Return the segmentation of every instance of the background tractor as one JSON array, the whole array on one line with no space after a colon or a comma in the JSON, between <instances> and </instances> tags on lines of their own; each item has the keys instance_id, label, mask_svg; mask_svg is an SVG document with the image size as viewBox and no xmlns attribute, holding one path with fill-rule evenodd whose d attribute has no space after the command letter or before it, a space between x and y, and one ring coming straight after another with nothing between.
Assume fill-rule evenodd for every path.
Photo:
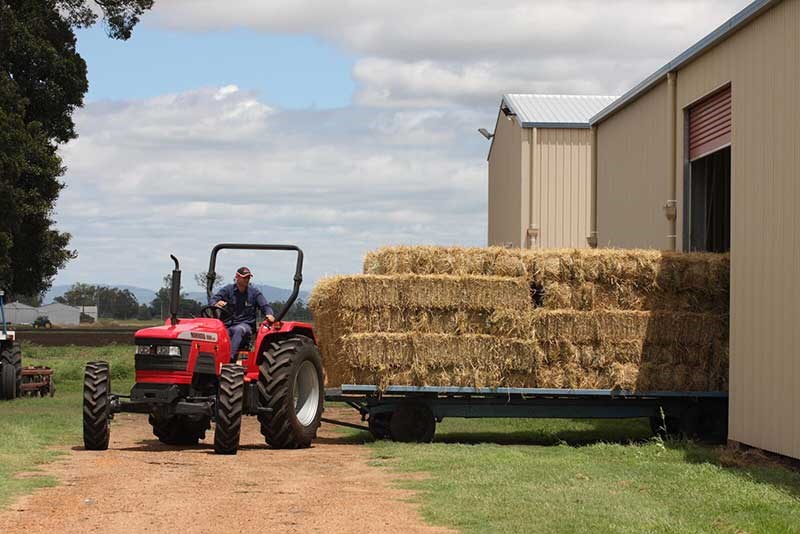
<instances>
[{"instance_id":1,"label":"background tractor","mask_svg":"<svg viewBox=\"0 0 800 534\"><path fill-rule=\"evenodd\" d=\"M232 316L228 309L205 305L198 318L177 318L177 310L180 299L180 270L177 258L171 256L174 262L170 299L170 317L162 326L140 329L135 335L135 384L128 396L111 393L110 368L107 362L89 362L85 368L83 413L84 445L89 450L108 449L111 419L115 413L128 412L147 414L155 436L163 443L171 445L192 445L204 438L211 421L215 421L214 450L220 454L235 454L239 447L242 415L257 416L266 443L277 448L307 448L316 436L323 410L324 397L322 364L312 326L301 322L281 322L297 298L302 280L303 252L294 245L220 244L212 249L207 279L207 294L210 301L216 275L215 266L218 252L224 249L274 251L294 251L297 255L293 292L272 323L261 321L250 340L245 340L238 354L236 363L230 363L231 346L225 322Z\"/></svg>"}]
</instances>

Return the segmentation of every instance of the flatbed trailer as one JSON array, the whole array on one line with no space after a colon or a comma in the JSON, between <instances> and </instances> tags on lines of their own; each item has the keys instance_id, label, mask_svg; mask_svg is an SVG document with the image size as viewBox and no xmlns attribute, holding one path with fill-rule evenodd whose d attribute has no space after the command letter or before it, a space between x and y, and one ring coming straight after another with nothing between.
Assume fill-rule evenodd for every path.
<instances>
[{"instance_id":1,"label":"flatbed trailer","mask_svg":"<svg viewBox=\"0 0 800 534\"><path fill-rule=\"evenodd\" d=\"M391 386L381 389L375 385L343 385L337 388L326 389L325 398L327 402L343 402L358 411L371 434L377 439L389 439L412 442L430 442L433 438L437 423L448 417L473 418L648 418L654 433L662 436L675 435L712 442L724 442L727 436L728 396L726 392L695 392L673 391L638 392L601 389L484 388L437 386ZM338 424L342 422L324 419L328 422Z\"/></svg>"}]
</instances>

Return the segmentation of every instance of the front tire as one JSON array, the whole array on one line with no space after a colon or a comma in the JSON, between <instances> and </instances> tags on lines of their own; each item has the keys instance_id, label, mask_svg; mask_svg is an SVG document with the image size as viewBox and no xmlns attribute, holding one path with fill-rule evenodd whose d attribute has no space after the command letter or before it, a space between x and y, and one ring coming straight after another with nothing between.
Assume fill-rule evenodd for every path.
<instances>
[{"instance_id":1,"label":"front tire","mask_svg":"<svg viewBox=\"0 0 800 534\"><path fill-rule=\"evenodd\" d=\"M222 366L220 374L216 405L216 424L214 436L214 449L216 454L236 454L239 448L243 407L244 387L244 378L245 372L244 367L232 364L227 364Z\"/></svg>"},{"instance_id":2,"label":"front tire","mask_svg":"<svg viewBox=\"0 0 800 534\"><path fill-rule=\"evenodd\" d=\"M91 362L86 365L84 378L83 423L83 431L84 445L87 450L106 450L109 444L110 434L110 404L109 397L111 389L109 366L107 362Z\"/></svg>"},{"instance_id":3,"label":"front tire","mask_svg":"<svg viewBox=\"0 0 800 534\"><path fill-rule=\"evenodd\" d=\"M259 386L260 406L268 409L264 413L260 413L258 417L265 440L272 447L283 449L293 449L309 447L315 438L319 427L324 406L323 378L321 356L317 347L311 339L305 336L299 335L271 343L262 355L262 360L259 366Z\"/></svg>"},{"instance_id":4,"label":"front tire","mask_svg":"<svg viewBox=\"0 0 800 534\"><path fill-rule=\"evenodd\" d=\"M22 372L22 357L20 344L15 342L0 353L0 363L4 368L7 364L11 369L12 378L8 379L13 381L13 384L9 389L4 382L2 388L2 395L7 399L12 399L21 396Z\"/></svg>"}]
</instances>

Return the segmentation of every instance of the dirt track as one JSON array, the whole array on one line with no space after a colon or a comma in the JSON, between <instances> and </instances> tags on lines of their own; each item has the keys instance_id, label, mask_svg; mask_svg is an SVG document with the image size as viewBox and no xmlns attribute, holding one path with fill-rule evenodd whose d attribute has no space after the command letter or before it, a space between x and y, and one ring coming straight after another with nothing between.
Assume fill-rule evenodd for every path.
<instances>
[{"instance_id":1,"label":"dirt track","mask_svg":"<svg viewBox=\"0 0 800 534\"><path fill-rule=\"evenodd\" d=\"M408 499L412 494L393 487L393 475L384 470L368 466L369 450L362 446L347 444L329 425L324 425L313 448L295 451L271 450L265 445L255 418L246 418L243 427L242 448L237 456L216 456L209 444L214 435L209 432L205 441L196 447L179 449L165 446L154 440L145 416L122 414L113 422L110 449L104 452L89 452L76 447L65 459L46 467L45 471L61 480L61 486L41 490L19 499L0 512L0 529L3 533L74 532L86 533L181 532L203 533L252 532L445 532L425 525ZM325 416L336 417L344 415L328 409Z\"/></svg>"}]
</instances>

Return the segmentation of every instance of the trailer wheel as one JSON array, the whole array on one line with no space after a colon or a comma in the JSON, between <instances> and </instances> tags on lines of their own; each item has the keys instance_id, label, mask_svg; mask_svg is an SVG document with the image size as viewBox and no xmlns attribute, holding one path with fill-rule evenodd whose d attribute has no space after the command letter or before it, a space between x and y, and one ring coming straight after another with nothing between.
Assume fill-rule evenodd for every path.
<instances>
[{"instance_id":1,"label":"trailer wheel","mask_svg":"<svg viewBox=\"0 0 800 534\"><path fill-rule=\"evenodd\" d=\"M106 450L109 444L110 432L110 407L109 396L111 388L109 366L107 362L88 362L85 369L83 393L84 393L83 406L83 431L84 445L87 450Z\"/></svg>"},{"instance_id":2,"label":"trailer wheel","mask_svg":"<svg viewBox=\"0 0 800 534\"><path fill-rule=\"evenodd\" d=\"M0 365L10 367L12 384L10 388L3 384L2 389L3 398L12 399L21 396L22 372L22 358L20 344L16 342L0 351Z\"/></svg>"},{"instance_id":3,"label":"trailer wheel","mask_svg":"<svg viewBox=\"0 0 800 534\"><path fill-rule=\"evenodd\" d=\"M191 418L188 416L180 416L164 417L157 414L150 414L149 421L153 428L153 434L163 443L169 445L196 445L198 441L205 438L206 430L210 429L210 418L206 417L196 418Z\"/></svg>"},{"instance_id":4,"label":"trailer wheel","mask_svg":"<svg viewBox=\"0 0 800 534\"><path fill-rule=\"evenodd\" d=\"M392 417L392 412L382 412L380 413L370 413L368 420L368 427L370 432L374 439L379 440L390 439L390 425Z\"/></svg>"},{"instance_id":5,"label":"trailer wheel","mask_svg":"<svg viewBox=\"0 0 800 534\"><path fill-rule=\"evenodd\" d=\"M727 419L724 410L720 410L698 404L694 404L688 408L682 415L680 421L681 431L687 439L696 439L704 442L717 444L726 442L727 438Z\"/></svg>"},{"instance_id":6,"label":"trailer wheel","mask_svg":"<svg viewBox=\"0 0 800 534\"><path fill-rule=\"evenodd\" d=\"M267 443L275 448L290 449L309 447L316 436L323 410L324 399L323 378L321 357L317 347L311 339L305 336L298 335L286 339L270 343L259 366L259 379L258 383L260 406L268 409L258 416L262 433Z\"/></svg>"},{"instance_id":7,"label":"trailer wheel","mask_svg":"<svg viewBox=\"0 0 800 534\"><path fill-rule=\"evenodd\" d=\"M236 454L239 448L243 408L244 388L244 379L245 369L241 365L227 364L221 367L216 405L216 424L214 436L214 449L216 454Z\"/></svg>"},{"instance_id":8,"label":"trailer wheel","mask_svg":"<svg viewBox=\"0 0 800 534\"><path fill-rule=\"evenodd\" d=\"M436 420L431 410L428 405L422 402L409 401L400 404L396 411L392 414L389 426L391 438L396 441L426 443L432 441L435 433L436 425Z\"/></svg>"}]
</instances>

